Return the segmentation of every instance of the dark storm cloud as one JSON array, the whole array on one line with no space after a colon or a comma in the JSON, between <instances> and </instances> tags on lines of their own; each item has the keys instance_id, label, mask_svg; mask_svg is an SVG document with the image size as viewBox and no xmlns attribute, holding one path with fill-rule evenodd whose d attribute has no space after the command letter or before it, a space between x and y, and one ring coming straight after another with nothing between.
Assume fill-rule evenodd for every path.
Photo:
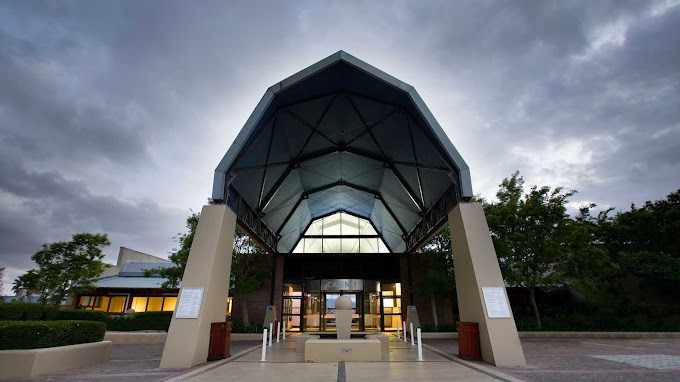
<instances>
[{"instance_id":1,"label":"dark storm cloud","mask_svg":"<svg viewBox=\"0 0 680 382\"><path fill-rule=\"evenodd\" d=\"M285 2L84 1L64 2L17 1L0 3L0 259L16 274L30 265L29 257L43 242L66 239L76 231L108 231L114 243L108 253L113 256L120 244L161 255L174 245L169 239L182 228L188 208L198 209L210 192L212 171L267 87L341 48L416 87L472 169L474 191L492 198L501 179L519 168L528 182L579 189L574 202L591 201L620 208L666 195L680 186L680 48L680 6L672 1L539 1Z\"/></svg>"},{"instance_id":2,"label":"dark storm cloud","mask_svg":"<svg viewBox=\"0 0 680 382\"><path fill-rule=\"evenodd\" d=\"M42 243L53 241L68 240L73 233L82 232L107 233L111 241L130 245L134 244L141 249L167 248L168 234L179 227L174 223L185 216L188 211L165 208L150 200L122 200L112 196L92 194L83 182L65 179L58 172L36 172L27 170L11 158L1 157L0 166L0 197L4 201L0 207L0 250L3 262L9 269L24 269L32 266L30 256L37 251Z\"/></svg>"}]
</instances>

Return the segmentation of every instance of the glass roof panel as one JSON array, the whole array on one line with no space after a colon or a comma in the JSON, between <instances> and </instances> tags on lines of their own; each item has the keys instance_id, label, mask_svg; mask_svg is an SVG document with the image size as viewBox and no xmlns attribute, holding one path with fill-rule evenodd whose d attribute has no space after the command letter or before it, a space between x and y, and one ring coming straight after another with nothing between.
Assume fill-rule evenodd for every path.
<instances>
[{"instance_id":1,"label":"glass roof panel","mask_svg":"<svg viewBox=\"0 0 680 382\"><path fill-rule=\"evenodd\" d=\"M297 245L293 248L292 253L389 253L390 251L372 225L368 220L343 212L338 212L312 221Z\"/></svg>"}]
</instances>

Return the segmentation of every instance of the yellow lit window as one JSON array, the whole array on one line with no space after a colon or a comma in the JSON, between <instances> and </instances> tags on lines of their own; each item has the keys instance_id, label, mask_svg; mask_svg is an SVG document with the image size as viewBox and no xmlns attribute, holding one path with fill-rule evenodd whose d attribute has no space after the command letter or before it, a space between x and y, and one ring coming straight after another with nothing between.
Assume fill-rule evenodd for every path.
<instances>
[{"instance_id":1,"label":"yellow lit window","mask_svg":"<svg viewBox=\"0 0 680 382\"><path fill-rule=\"evenodd\" d=\"M163 302L163 297L149 297L149 303L148 301L147 311L160 311L162 310Z\"/></svg>"},{"instance_id":2,"label":"yellow lit window","mask_svg":"<svg viewBox=\"0 0 680 382\"><path fill-rule=\"evenodd\" d=\"M147 297L133 297L132 303L132 307L131 308L136 312L144 312L146 311Z\"/></svg>"},{"instance_id":3,"label":"yellow lit window","mask_svg":"<svg viewBox=\"0 0 680 382\"><path fill-rule=\"evenodd\" d=\"M110 302L108 310L109 313L124 313L125 310L126 298L125 296L113 296L110 298Z\"/></svg>"},{"instance_id":4,"label":"yellow lit window","mask_svg":"<svg viewBox=\"0 0 680 382\"><path fill-rule=\"evenodd\" d=\"M102 296L99 300L95 305L92 310L102 311L106 312L109 304L109 300L110 298L106 296Z\"/></svg>"},{"instance_id":5,"label":"yellow lit window","mask_svg":"<svg viewBox=\"0 0 680 382\"><path fill-rule=\"evenodd\" d=\"M166 311L174 311L175 305L176 307L177 297L165 297L164 299L163 310Z\"/></svg>"}]
</instances>

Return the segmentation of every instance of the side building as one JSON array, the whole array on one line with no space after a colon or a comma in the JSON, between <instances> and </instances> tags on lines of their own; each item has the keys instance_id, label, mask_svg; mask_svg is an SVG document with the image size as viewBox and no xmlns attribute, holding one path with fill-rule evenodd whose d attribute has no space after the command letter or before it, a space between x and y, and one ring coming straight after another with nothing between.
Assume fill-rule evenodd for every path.
<instances>
[{"instance_id":1,"label":"side building","mask_svg":"<svg viewBox=\"0 0 680 382\"><path fill-rule=\"evenodd\" d=\"M103 311L112 314L122 315L131 309L136 312L155 311L173 311L177 301L178 288L162 289L162 284L168 280L157 274L150 277L144 277L144 270L160 267L173 267L172 263L165 259L123 247L121 247L116 265L108 268L94 284L97 288L86 295L79 295L74 297L74 308L79 309Z\"/></svg>"}]
</instances>

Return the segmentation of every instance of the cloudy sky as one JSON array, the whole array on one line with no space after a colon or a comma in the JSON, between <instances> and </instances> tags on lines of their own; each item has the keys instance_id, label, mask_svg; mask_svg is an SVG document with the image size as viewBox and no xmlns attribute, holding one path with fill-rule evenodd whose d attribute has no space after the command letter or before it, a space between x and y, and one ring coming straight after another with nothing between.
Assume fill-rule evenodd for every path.
<instances>
[{"instance_id":1,"label":"cloudy sky","mask_svg":"<svg viewBox=\"0 0 680 382\"><path fill-rule=\"evenodd\" d=\"M67 240L75 232L108 232L112 245L105 250L108 261L114 262L120 245L163 256L175 247L171 237L184 230L184 221L191 209L198 212L211 193L213 170L268 86L339 50L343 50L416 87L471 168L474 192L492 199L502 178L519 169L529 184L561 186L580 191L572 200L572 208L586 201L620 208L662 197L680 187L680 1L439 1L302 1L241 2L175 1L116 2L70 1L48 2L0 0L0 265L6 266L5 293L9 293L13 279L32 265L30 257L45 242Z\"/></svg>"}]
</instances>

